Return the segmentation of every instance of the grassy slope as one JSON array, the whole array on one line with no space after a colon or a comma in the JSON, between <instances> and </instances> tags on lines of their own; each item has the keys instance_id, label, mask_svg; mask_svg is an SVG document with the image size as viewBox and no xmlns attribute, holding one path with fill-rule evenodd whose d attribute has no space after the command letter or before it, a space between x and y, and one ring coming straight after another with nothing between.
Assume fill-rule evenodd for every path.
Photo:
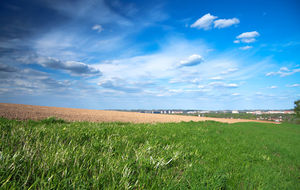
<instances>
[{"instance_id":1,"label":"grassy slope","mask_svg":"<svg viewBox=\"0 0 300 190\"><path fill-rule=\"evenodd\" d=\"M66 123L54 120L21 122L4 119L0 119L1 136L0 147L0 185L1 189L18 188L71 189L75 188L94 189L102 188L111 189L184 189L188 188L199 189L300 189L300 127L296 125L282 124L244 123L228 124L213 122L198 122L154 124L104 123L94 123L82 122Z\"/></svg>"}]
</instances>

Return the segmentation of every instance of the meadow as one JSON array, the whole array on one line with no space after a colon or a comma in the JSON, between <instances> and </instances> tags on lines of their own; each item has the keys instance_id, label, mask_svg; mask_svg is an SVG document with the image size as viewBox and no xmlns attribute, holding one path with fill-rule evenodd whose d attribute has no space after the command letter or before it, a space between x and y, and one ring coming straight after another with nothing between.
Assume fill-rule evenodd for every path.
<instances>
[{"instance_id":1,"label":"meadow","mask_svg":"<svg viewBox=\"0 0 300 190\"><path fill-rule=\"evenodd\" d=\"M60 119L50 118L40 121L19 121L0 118L0 189L7 189L300 189L300 126L292 124L246 123L240 123L228 124L211 121L170 123L138 124L114 122L108 123L78 122L67 122Z\"/></svg>"}]
</instances>

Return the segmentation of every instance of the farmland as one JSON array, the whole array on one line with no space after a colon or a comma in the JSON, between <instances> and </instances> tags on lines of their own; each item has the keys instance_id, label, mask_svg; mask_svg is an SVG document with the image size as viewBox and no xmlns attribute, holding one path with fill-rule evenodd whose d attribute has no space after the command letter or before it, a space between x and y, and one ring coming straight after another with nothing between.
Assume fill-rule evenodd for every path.
<instances>
[{"instance_id":1,"label":"farmland","mask_svg":"<svg viewBox=\"0 0 300 190\"><path fill-rule=\"evenodd\" d=\"M229 123L244 122L261 122L274 123L267 121L260 121L241 119L231 119L217 118L203 117L193 116L171 115L150 114L142 113L129 112L115 111L99 110L83 109L65 108L57 107L37 106L18 104L14 104L0 103L0 116L11 119L26 120L31 119L35 120L39 120L54 116L54 117L61 118L68 121L79 121L102 122L121 122L144 123L169 122L194 121L204 121L209 120Z\"/></svg>"},{"instance_id":2,"label":"farmland","mask_svg":"<svg viewBox=\"0 0 300 190\"><path fill-rule=\"evenodd\" d=\"M0 123L1 132L0 149L0 189L140 189L300 189L299 177L300 169L300 125L286 124L257 123L251 122L227 124L213 121L166 123L144 123L104 122L97 123L87 122L67 122L60 119L50 118L39 121L28 120L20 121L1 118Z\"/></svg>"}]
</instances>

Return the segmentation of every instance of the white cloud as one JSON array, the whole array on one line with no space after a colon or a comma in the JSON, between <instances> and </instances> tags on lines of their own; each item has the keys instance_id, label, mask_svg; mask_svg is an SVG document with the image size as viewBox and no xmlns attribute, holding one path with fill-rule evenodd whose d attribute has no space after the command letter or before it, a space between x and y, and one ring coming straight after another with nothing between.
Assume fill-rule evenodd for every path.
<instances>
[{"instance_id":1,"label":"white cloud","mask_svg":"<svg viewBox=\"0 0 300 190\"><path fill-rule=\"evenodd\" d=\"M238 68L230 68L226 70L221 72L220 74L225 75L226 74L230 74L235 72L238 71Z\"/></svg>"},{"instance_id":2,"label":"white cloud","mask_svg":"<svg viewBox=\"0 0 300 190\"><path fill-rule=\"evenodd\" d=\"M281 66L280 71L288 71L290 70L286 67L282 67Z\"/></svg>"},{"instance_id":3,"label":"white cloud","mask_svg":"<svg viewBox=\"0 0 300 190\"><path fill-rule=\"evenodd\" d=\"M200 18L195 22L191 25L191 28L196 28L201 29L208 30L212 29L212 25L214 25L214 28L220 28L218 29L229 27L236 24L240 23L239 19L237 18L225 19L217 19L218 17L210 14L209 12L208 14L206 14ZM217 20L215 20L216 18Z\"/></svg>"},{"instance_id":4,"label":"white cloud","mask_svg":"<svg viewBox=\"0 0 300 190\"><path fill-rule=\"evenodd\" d=\"M190 26L193 28L195 28L207 30L211 29L212 27L213 22L217 17L212 15L209 13L207 14L206 14L200 18L194 23Z\"/></svg>"},{"instance_id":5,"label":"white cloud","mask_svg":"<svg viewBox=\"0 0 300 190\"><path fill-rule=\"evenodd\" d=\"M276 86L271 86L268 88L273 89L279 88Z\"/></svg>"},{"instance_id":6,"label":"white cloud","mask_svg":"<svg viewBox=\"0 0 300 190\"><path fill-rule=\"evenodd\" d=\"M99 57L110 57L109 53L112 52L117 51L119 55L125 52L130 51L134 51L136 47L131 44L130 49L126 48L130 43L127 39L127 33L125 32L121 34L115 35L114 34L105 36L101 35L97 35L92 37L88 37L84 35L79 34L69 29L59 30L55 31L44 34L35 41L33 47L37 54L47 57L54 57L65 60L69 60L88 59L96 57L99 59ZM97 55L92 56L89 54L97 52ZM103 52L100 55L99 52Z\"/></svg>"},{"instance_id":7,"label":"white cloud","mask_svg":"<svg viewBox=\"0 0 300 190\"><path fill-rule=\"evenodd\" d=\"M239 96L241 94L239 93L233 93L230 95L235 96Z\"/></svg>"},{"instance_id":8,"label":"white cloud","mask_svg":"<svg viewBox=\"0 0 300 190\"><path fill-rule=\"evenodd\" d=\"M248 38L252 38L260 36L258 35L260 34L256 31L251 31L253 32L245 32L237 36L237 39Z\"/></svg>"},{"instance_id":9,"label":"white cloud","mask_svg":"<svg viewBox=\"0 0 300 190\"><path fill-rule=\"evenodd\" d=\"M252 43L256 41L256 36L257 38L260 34L256 31L251 31L253 32L245 32L241 34L236 37L236 40L234 40L234 43L241 43L239 42L248 43Z\"/></svg>"},{"instance_id":10,"label":"white cloud","mask_svg":"<svg viewBox=\"0 0 300 190\"><path fill-rule=\"evenodd\" d=\"M244 46L239 48L239 49L243 50L247 50L253 48L252 46Z\"/></svg>"},{"instance_id":11,"label":"white cloud","mask_svg":"<svg viewBox=\"0 0 300 190\"><path fill-rule=\"evenodd\" d=\"M101 25L97 24L93 26L92 29L92 30L96 30L98 32L102 32L103 31L103 27Z\"/></svg>"},{"instance_id":12,"label":"white cloud","mask_svg":"<svg viewBox=\"0 0 300 190\"><path fill-rule=\"evenodd\" d=\"M238 85L234 83L231 83L224 86L229 87L233 88L238 87Z\"/></svg>"},{"instance_id":13,"label":"white cloud","mask_svg":"<svg viewBox=\"0 0 300 190\"><path fill-rule=\"evenodd\" d=\"M52 57L34 56L30 56L28 57L24 57L18 60L20 61L27 64L37 64L43 66L43 67L52 69L61 70L66 72L74 76L83 76L87 77L96 76L100 76L101 74L100 70L97 69L92 67L92 66L82 62L74 61L63 61Z\"/></svg>"},{"instance_id":14,"label":"white cloud","mask_svg":"<svg viewBox=\"0 0 300 190\"><path fill-rule=\"evenodd\" d=\"M282 67L278 70L280 71L274 72L269 72L265 75L268 76L274 76L279 75L280 77L284 77L292 75L296 73L299 73L300 72L300 68L295 68L297 69L290 70L286 67Z\"/></svg>"},{"instance_id":15,"label":"white cloud","mask_svg":"<svg viewBox=\"0 0 300 190\"><path fill-rule=\"evenodd\" d=\"M245 43L251 43L256 41L256 39L254 38L243 38L239 41L241 41Z\"/></svg>"},{"instance_id":16,"label":"white cloud","mask_svg":"<svg viewBox=\"0 0 300 190\"><path fill-rule=\"evenodd\" d=\"M116 79L112 80L102 80L97 84L103 88L108 89L115 91L123 92L128 93L137 93L142 91L141 88L137 88L139 87L136 83L135 86L127 86L129 85L125 82L119 79Z\"/></svg>"},{"instance_id":17,"label":"white cloud","mask_svg":"<svg viewBox=\"0 0 300 190\"><path fill-rule=\"evenodd\" d=\"M180 61L180 65L178 66L194 66L199 64L203 62L203 60L202 56L201 56L197 54L194 54L190 56L187 59Z\"/></svg>"},{"instance_id":18,"label":"white cloud","mask_svg":"<svg viewBox=\"0 0 300 190\"><path fill-rule=\"evenodd\" d=\"M299 87L300 85L300 84L294 84L290 85L287 85L287 87Z\"/></svg>"},{"instance_id":19,"label":"white cloud","mask_svg":"<svg viewBox=\"0 0 300 190\"><path fill-rule=\"evenodd\" d=\"M216 77L212 77L209 79L214 80L222 80L224 79L220 76L214 76Z\"/></svg>"},{"instance_id":20,"label":"white cloud","mask_svg":"<svg viewBox=\"0 0 300 190\"><path fill-rule=\"evenodd\" d=\"M226 84L228 83L220 82L212 82L208 84L210 86L219 87L234 88L238 87L238 84L232 83Z\"/></svg>"},{"instance_id":21,"label":"white cloud","mask_svg":"<svg viewBox=\"0 0 300 190\"><path fill-rule=\"evenodd\" d=\"M4 70L0 71L1 73L0 81L1 87L2 87L8 90L2 91L2 93L15 94L13 95L20 94L32 94L36 95L42 92L53 92L57 93L63 91L68 91L71 84L70 81L66 80L58 80L51 77L49 73L42 72L37 70L25 68L20 68L13 71L9 70ZM6 74L2 72L7 72L10 74L8 75L3 75Z\"/></svg>"},{"instance_id":22,"label":"white cloud","mask_svg":"<svg viewBox=\"0 0 300 190\"><path fill-rule=\"evenodd\" d=\"M241 22L238 20L240 19L234 18L230 19L219 19L214 21L214 28L225 28L230 26L235 25Z\"/></svg>"}]
</instances>

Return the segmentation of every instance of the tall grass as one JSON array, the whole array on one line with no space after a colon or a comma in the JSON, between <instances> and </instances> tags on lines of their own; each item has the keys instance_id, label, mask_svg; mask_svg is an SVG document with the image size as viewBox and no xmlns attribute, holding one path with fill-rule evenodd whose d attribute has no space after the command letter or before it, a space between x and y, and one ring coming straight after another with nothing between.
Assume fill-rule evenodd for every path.
<instances>
[{"instance_id":1,"label":"tall grass","mask_svg":"<svg viewBox=\"0 0 300 190\"><path fill-rule=\"evenodd\" d=\"M0 185L1 189L300 189L300 126L288 124L281 125L257 123L244 123L228 124L213 122L191 122L156 124L104 123L75 122L70 123L52 118L42 121L17 121L0 118Z\"/></svg>"}]
</instances>

